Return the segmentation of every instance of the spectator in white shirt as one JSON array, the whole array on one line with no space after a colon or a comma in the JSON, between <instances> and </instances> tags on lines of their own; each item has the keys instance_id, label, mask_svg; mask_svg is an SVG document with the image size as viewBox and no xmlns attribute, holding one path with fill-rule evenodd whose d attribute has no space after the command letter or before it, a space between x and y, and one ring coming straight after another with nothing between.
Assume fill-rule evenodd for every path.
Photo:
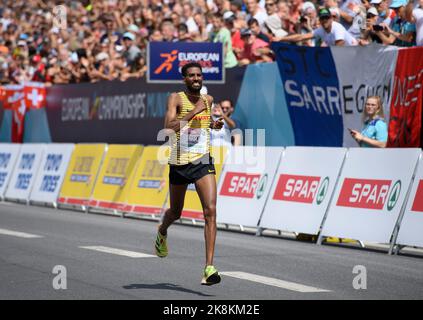
<instances>
[{"instance_id":1,"label":"spectator in white shirt","mask_svg":"<svg viewBox=\"0 0 423 320\"><path fill-rule=\"evenodd\" d=\"M412 0L407 4L406 9L406 20L412 23L416 23L416 45L419 46L423 46L423 0L420 0L416 1L417 6L414 5Z\"/></svg>"},{"instance_id":2,"label":"spectator in white shirt","mask_svg":"<svg viewBox=\"0 0 423 320\"><path fill-rule=\"evenodd\" d=\"M277 40L279 41L290 42L298 42L307 40L315 38L319 39L328 46L349 46L358 45L358 41L339 23L333 20L332 16L329 10L325 8L319 10L319 19L321 26L311 32L304 34L298 34L290 35Z\"/></svg>"}]
</instances>

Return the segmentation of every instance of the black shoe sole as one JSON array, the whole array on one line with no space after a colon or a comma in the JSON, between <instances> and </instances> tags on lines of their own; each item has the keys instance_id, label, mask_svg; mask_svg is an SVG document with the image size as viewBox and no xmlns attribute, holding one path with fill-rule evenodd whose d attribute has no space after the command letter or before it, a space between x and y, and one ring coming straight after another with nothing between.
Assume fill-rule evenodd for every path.
<instances>
[{"instance_id":1,"label":"black shoe sole","mask_svg":"<svg viewBox=\"0 0 423 320\"><path fill-rule=\"evenodd\" d=\"M214 273L216 274L212 274L207 280L206 283L202 283L200 284L210 286L212 285L220 283L221 279L221 278L218 273Z\"/></svg>"}]
</instances>

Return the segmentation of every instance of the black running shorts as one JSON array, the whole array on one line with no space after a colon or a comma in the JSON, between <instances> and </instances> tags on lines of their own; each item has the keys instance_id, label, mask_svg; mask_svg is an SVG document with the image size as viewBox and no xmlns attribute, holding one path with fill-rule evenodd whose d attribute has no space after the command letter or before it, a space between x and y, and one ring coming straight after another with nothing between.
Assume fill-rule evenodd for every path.
<instances>
[{"instance_id":1,"label":"black running shorts","mask_svg":"<svg viewBox=\"0 0 423 320\"><path fill-rule=\"evenodd\" d=\"M194 163L190 163L183 165L170 165L169 178L171 184L176 185L181 185L193 183L208 174L216 174L215 167L213 163L213 158L209 155L211 154L207 154L198 160Z\"/></svg>"}]
</instances>

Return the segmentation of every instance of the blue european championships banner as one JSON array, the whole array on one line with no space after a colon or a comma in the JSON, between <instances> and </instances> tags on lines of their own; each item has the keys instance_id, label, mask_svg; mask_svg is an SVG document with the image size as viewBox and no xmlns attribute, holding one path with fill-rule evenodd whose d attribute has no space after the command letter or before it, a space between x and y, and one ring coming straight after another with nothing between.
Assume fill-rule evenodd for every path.
<instances>
[{"instance_id":1,"label":"blue european championships banner","mask_svg":"<svg viewBox=\"0 0 423 320\"><path fill-rule=\"evenodd\" d=\"M181 83L181 68L189 62L194 61L201 64L205 83L225 83L225 70L223 62L223 48L222 43L196 42L149 42L148 48L147 67L148 65L147 82L165 83L174 82Z\"/></svg>"},{"instance_id":2,"label":"blue european championships banner","mask_svg":"<svg viewBox=\"0 0 423 320\"><path fill-rule=\"evenodd\" d=\"M343 118L340 106L339 82L334 60L330 47L316 47L312 48L273 42L272 49L275 53L284 89L280 91L285 95L295 139L295 145L302 146L343 146Z\"/></svg>"}]
</instances>

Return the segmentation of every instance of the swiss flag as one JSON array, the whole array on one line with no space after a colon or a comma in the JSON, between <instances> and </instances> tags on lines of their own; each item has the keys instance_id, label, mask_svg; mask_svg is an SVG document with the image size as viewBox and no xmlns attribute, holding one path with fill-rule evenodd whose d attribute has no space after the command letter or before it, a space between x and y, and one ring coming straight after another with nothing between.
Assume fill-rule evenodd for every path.
<instances>
[{"instance_id":1,"label":"swiss flag","mask_svg":"<svg viewBox=\"0 0 423 320\"><path fill-rule=\"evenodd\" d=\"M46 105L46 89L43 83L30 82L26 82L24 86L24 92L25 102L26 106L30 109L37 109L44 108Z\"/></svg>"}]
</instances>

